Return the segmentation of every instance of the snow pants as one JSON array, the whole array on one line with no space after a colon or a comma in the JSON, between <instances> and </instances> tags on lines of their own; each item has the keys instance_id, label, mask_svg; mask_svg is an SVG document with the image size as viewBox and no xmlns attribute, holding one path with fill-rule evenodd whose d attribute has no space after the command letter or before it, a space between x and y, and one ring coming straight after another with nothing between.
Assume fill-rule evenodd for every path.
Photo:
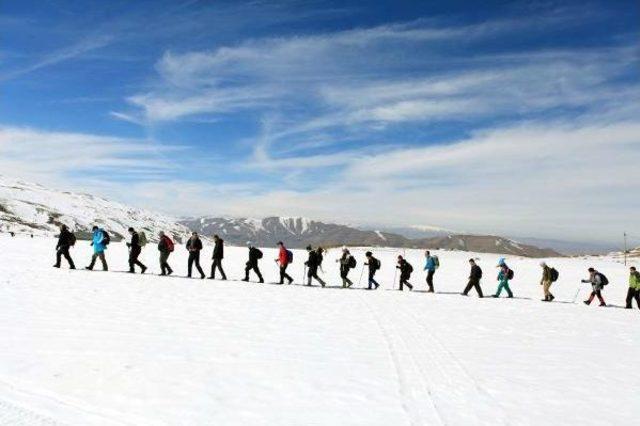
<instances>
[{"instance_id":1,"label":"snow pants","mask_svg":"<svg viewBox=\"0 0 640 426\"><path fill-rule=\"evenodd\" d=\"M134 268L137 264L142 270L146 270L146 266L139 261L138 258L141 253L141 248L139 247L132 247L129 254L129 268L130 272L134 272Z\"/></svg>"},{"instance_id":2,"label":"snow pants","mask_svg":"<svg viewBox=\"0 0 640 426\"><path fill-rule=\"evenodd\" d=\"M434 288L433 279L435 271L436 270L428 270L426 280L427 284L429 288L429 292L434 292Z\"/></svg>"},{"instance_id":3,"label":"snow pants","mask_svg":"<svg viewBox=\"0 0 640 426\"><path fill-rule=\"evenodd\" d=\"M100 259L103 267L103 270L106 271L108 270L108 266L106 260L104 252L95 252L92 256L90 265L88 267L89 269L93 269L98 258Z\"/></svg>"},{"instance_id":4,"label":"snow pants","mask_svg":"<svg viewBox=\"0 0 640 426\"><path fill-rule=\"evenodd\" d=\"M483 293L481 288L480 285L480 281L477 279L469 279L469 281L463 292L463 295L468 295L469 291L474 287L480 297L483 297Z\"/></svg>"},{"instance_id":5,"label":"snow pants","mask_svg":"<svg viewBox=\"0 0 640 426\"><path fill-rule=\"evenodd\" d=\"M71 269L75 269L75 266L73 261L69 253L69 247L67 246L63 246L58 249L56 253L56 262L55 266L60 268L61 263L61 259L64 255L64 257L67 261L68 262Z\"/></svg>"},{"instance_id":6,"label":"snow pants","mask_svg":"<svg viewBox=\"0 0 640 426\"><path fill-rule=\"evenodd\" d=\"M372 289L374 285L376 289L377 288L379 287L379 283L374 279L375 273L375 271L369 270L368 281L368 289Z\"/></svg>"},{"instance_id":7,"label":"snow pants","mask_svg":"<svg viewBox=\"0 0 640 426\"><path fill-rule=\"evenodd\" d=\"M222 259L213 258L213 262L211 268L211 274L210 276L213 280L215 277L216 268L220 271L223 280L226 280L226 275L222 267Z\"/></svg>"},{"instance_id":8,"label":"snow pants","mask_svg":"<svg viewBox=\"0 0 640 426\"><path fill-rule=\"evenodd\" d=\"M195 262L195 264L197 269L200 273L202 278L206 277L200 265L200 254L199 250L194 252L190 252L189 254L188 261L188 277L192 277L192 267Z\"/></svg>"},{"instance_id":9,"label":"snow pants","mask_svg":"<svg viewBox=\"0 0 640 426\"><path fill-rule=\"evenodd\" d=\"M312 279L316 279L322 286L325 286L325 282L317 275L318 266L314 267L308 268L307 275L308 281L308 285L311 285L312 281Z\"/></svg>"},{"instance_id":10,"label":"snow pants","mask_svg":"<svg viewBox=\"0 0 640 426\"><path fill-rule=\"evenodd\" d=\"M509 297L513 297L513 294L509 286L509 284L508 280L503 280L499 282L499 283L496 294L496 297L499 297L503 288L507 293Z\"/></svg>"},{"instance_id":11,"label":"snow pants","mask_svg":"<svg viewBox=\"0 0 640 426\"><path fill-rule=\"evenodd\" d=\"M550 292L550 287L552 284L552 282L550 281L544 281L542 282L544 295L545 299L549 299L552 295Z\"/></svg>"},{"instance_id":12,"label":"snow pants","mask_svg":"<svg viewBox=\"0 0 640 426\"><path fill-rule=\"evenodd\" d=\"M635 299L637 305L640 309L640 290L636 289L632 287L629 287L628 290L626 298L626 308L631 310L632 306L632 301Z\"/></svg>"},{"instance_id":13,"label":"snow pants","mask_svg":"<svg viewBox=\"0 0 640 426\"><path fill-rule=\"evenodd\" d=\"M340 275L343 283L343 287L351 287L354 283L348 278L348 274L350 269L349 267L342 267L340 271Z\"/></svg>"},{"instance_id":14,"label":"snow pants","mask_svg":"<svg viewBox=\"0 0 640 426\"><path fill-rule=\"evenodd\" d=\"M168 263L168 259L170 255L170 252L161 252L160 255L159 261L162 275L166 275L167 273L171 274L173 271L171 267L170 267Z\"/></svg>"},{"instance_id":15,"label":"snow pants","mask_svg":"<svg viewBox=\"0 0 640 426\"><path fill-rule=\"evenodd\" d=\"M413 287L408 281L409 277L410 279L410 274L401 273L400 277L400 281L399 286L400 291L403 291L403 287L406 285L411 291L413 288Z\"/></svg>"},{"instance_id":16,"label":"snow pants","mask_svg":"<svg viewBox=\"0 0 640 426\"><path fill-rule=\"evenodd\" d=\"M280 284L283 284L285 277L289 282L289 283L293 282L293 278L290 277L286 272L286 270L288 266L288 264L284 265L281 265L280 268Z\"/></svg>"},{"instance_id":17,"label":"snow pants","mask_svg":"<svg viewBox=\"0 0 640 426\"><path fill-rule=\"evenodd\" d=\"M260 271L257 263L254 264L252 263L247 262L245 268L245 280L248 281L249 279L249 273L252 269L258 277L260 282L264 281Z\"/></svg>"}]
</instances>

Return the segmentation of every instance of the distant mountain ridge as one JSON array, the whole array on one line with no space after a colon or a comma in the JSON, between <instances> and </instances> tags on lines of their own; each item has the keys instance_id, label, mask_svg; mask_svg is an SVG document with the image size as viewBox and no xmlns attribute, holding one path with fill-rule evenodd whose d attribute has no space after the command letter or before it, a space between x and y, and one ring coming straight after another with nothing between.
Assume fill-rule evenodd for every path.
<instances>
[{"instance_id":1,"label":"distant mountain ridge","mask_svg":"<svg viewBox=\"0 0 640 426\"><path fill-rule=\"evenodd\" d=\"M245 218L201 217L181 220L181 224L204 235L218 234L230 244L242 245L249 241L260 246L274 246L278 241L282 241L290 248L302 248L309 244L315 246L321 245L326 247L347 245L352 246L371 246L407 248L442 249L498 253L530 257L556 257L562 255L555 251L519 243L510 239L494 236L466 235L442 235L425 238L411 239L395 233L373 230L358 229L345 225L331 224L300 217L268 217L263 219Z\"/></svg>"}]
</instances>

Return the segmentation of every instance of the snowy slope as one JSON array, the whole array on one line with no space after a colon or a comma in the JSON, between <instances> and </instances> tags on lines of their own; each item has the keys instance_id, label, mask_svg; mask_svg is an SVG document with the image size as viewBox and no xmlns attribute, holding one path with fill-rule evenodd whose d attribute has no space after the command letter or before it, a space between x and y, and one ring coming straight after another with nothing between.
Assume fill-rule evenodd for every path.
<instances>
[{"instance_id":1,"label":"snowy slope","mask_svg":"<svg viewBox=\"0 0 640 426\"><path fill-rule=\"evenodd\" d=\"M383 263L379 276L383 289L364 292L358 282L364 249L354 249L359 268L352 273L358 289L338 289L337 249L326 255L324 275L333 287L327 288L217 281L52 269L54 239L0 236L0 424L165 425L206 424L294 425L496 425L570 425L635 424L640 411L640 370L634 367L640 358L637 327L638 311L571 304L577 288L582 288L577 301L586 296L589 286L577 284L591 265L603 271L611 281L604 294L609 304L621 306L626 290L627 268L608 257L548 259L560 272L560 280L552 288L559 302L542 304L538 260L519 258L507 259L516 272L513 288L516 300L465 298L456 294L466 283L469 256L479 257L484 273L483 287L488 294L495 289L496 255L438 251L442 266L436 274L436 294L426 294L419 250L376 249ZM420 291L393 292L393 258L403 251L416 270L412 280ZM247 249L227 247L224 265L230 278L241 278ZM126 246L114 242L107 253L112 271L126 270ZM261 267L268 282L276 279L275 250L266 248ZM170 259L178 275L185 272L186 251L180 245ZM79 266L87 262L91 250L84 241L71 251ZM304 253L296 250L291 272L298 282L302 279ZM158 270L155 247L146 247L142 257L154 272ZM210 246L203 251L204 268L209 267Z\"/></svg>"},{"instance_id":2,"label":"snowy slope","mask_svg":"<svg viewBox=\"0 0 640 426\"><path fill-rule=\"evenodd\" d=\"M94 224L102 226L116 237L126 235L129 226L145 231L150 239L154 239L158 232L162 230L171 234L180 240L189 234L189 230L174 219L160 214L131 207L87 194L58 191L46 188L40 185L0 176L0 230L6 232L10 231L17 232L32 233L36 235L52 235L58 232L58 223L63 223L77 231L89 231Z\"/></svg>"}]
</instances>

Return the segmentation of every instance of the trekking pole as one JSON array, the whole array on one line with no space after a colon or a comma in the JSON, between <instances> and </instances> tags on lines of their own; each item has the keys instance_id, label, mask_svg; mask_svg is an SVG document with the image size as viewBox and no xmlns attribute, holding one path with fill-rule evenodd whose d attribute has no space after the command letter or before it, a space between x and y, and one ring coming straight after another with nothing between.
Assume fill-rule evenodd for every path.
<instances>
[{"instance_id":1,"label":"trekking pole","mask_svg":"<svg viewBox=\"0 0 640 426\"><path fill-rule=\"evenodd\" d=\"M398 268L396 267L394 271L393 288L394 291L395 289L396 278L397 274Z\"/></svg>"},{"instance_id":2,"label":"trekking pole","mask_svg":"<svg viewBox=\"0 0 640 426\"><path fill-rule=\"evenodd\" d=\"M579 285L572 302L574 305L576 301L578 296L581 289L581 286Z\"/></svg>"},{"instance_id":3,"label":"trekking pole","mask_svg":"<svg viewBox=\"0 0 640 426\"><path fill-rule=\"evenodd\" d=\"M359 278L358 285L360 287L363 274L364 270L364 264L363 264L361 269L361 273Z\"/></svg>"},{"instance_id":4,"label":"trekking pole","mask_svg":"<svg viewBox=\"0 0 640 426\"><path fill-rule=\"evenodd\" d=\"M306 272L307 269L306 264L303 269L303 274L302 285L306 284L305 283L304 280L305 282Z\"/></svg>"}]
</instances>

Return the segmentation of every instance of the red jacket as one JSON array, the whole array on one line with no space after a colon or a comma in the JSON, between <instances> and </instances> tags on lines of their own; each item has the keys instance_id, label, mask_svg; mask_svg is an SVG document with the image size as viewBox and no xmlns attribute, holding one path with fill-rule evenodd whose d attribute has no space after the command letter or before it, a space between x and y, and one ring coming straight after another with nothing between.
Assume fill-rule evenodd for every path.
<instances>
[{"instance_id":1,"label":"red jacket","mask_svg":"<svg viewBox=\"0 0 640 426\"><path fill-rule=\"evenodd\" d=\"M285 247L283 245L279 250L278 260L280 265L281 266L285 266L288 264L288 260L287 251Z\"/></svg>"}]
</instances>

